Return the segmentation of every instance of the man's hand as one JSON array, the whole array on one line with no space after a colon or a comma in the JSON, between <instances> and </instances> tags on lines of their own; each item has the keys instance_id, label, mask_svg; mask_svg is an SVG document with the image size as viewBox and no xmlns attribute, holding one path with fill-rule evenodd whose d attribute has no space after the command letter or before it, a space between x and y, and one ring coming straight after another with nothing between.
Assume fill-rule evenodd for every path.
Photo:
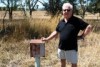
<instances>
[{"instance_id":1,"label":"man's hand","mask_svg":"<svg viewBox=\"0 0 100 67\"><path fill-rule=\"evenodd\" d=\"M43 40L41 41L48 41L48 39L44 37L40 38Z\"/></svg>"},{"instance_id":2,"label":"man's hand","mask_svg":"<svg viewBox=\"0 0 100 67\"><path fill-rule=\"evenodd\" d=\"M77 37L78 41L80 39L84 40L84 36L82 35L78 36Z\"/></svg>"}]
</instances>

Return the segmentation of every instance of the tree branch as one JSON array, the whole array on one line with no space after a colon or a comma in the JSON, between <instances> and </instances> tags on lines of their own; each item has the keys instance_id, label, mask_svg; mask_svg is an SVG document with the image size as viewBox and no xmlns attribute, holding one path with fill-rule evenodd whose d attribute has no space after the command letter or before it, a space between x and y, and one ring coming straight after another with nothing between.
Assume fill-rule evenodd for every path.
<instances>
[{"instance_id":1,"label":"tree branch","mask_svg":"<svg viewBox=\"0 0 100 67\"><path fill-rule=\"evenodd\" d=\"M1 0L1 4L2 3L7 6L7 4L3 1L5 0Z\"/></svg>"}]
</instances>

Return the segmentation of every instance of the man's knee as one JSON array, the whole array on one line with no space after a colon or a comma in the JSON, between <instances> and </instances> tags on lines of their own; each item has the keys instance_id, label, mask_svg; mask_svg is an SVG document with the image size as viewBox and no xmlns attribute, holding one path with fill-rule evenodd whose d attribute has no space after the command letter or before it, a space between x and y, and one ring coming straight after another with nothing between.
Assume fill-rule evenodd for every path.
<instances>
[{"instance_id":1,"label":"man's knee","mask_svg":"<svg viewBox=\"0 0 100 67\"><path fill-rule=\"evenodd\" d=\"M66 67L66 59L61 59L61 67Z\"/></svg>"},{"instance_id":2,"label":"man's knee","mask_svg":"<svg viewBox=\"0 0 100 67\"><path fill-rule=\"evenodd\" d=\"M72 67L77 67L77 64L72 64Z\"/></svg>"}]
</instances>

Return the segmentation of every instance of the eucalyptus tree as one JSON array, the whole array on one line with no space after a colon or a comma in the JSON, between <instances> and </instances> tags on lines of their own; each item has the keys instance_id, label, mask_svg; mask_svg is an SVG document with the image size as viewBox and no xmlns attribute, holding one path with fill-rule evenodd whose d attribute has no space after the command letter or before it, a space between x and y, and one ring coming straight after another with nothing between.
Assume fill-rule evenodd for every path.
<instances>
[{"instance_id":1,"label":"eucalyptus tree","mask_svg":"<svg viewBox=\"0 0 100 67\"><path fill-rule=\"evenodd\" d=\"M92 14L99 13L100 16L100 0L87 0L84 7L84 5L81 5L85 8L84 11L85 13L86 11L92 13Z\"/></svg>"},{"instance_id":2,"label":"eucalyptus tree","mask_svg":"<svg viewBox=\"0 0 100 67\"><path fill-rule=\"evenodd\" d=\"M49 11L49 3L42 0L42 1L39 0L38 2L42 4L44 6L44 10Z\"/></svg>"},{"instance_id":3,"label":"eucalyptus tree","mask_svg":"<svg viewBox=\"0 0 100 67\"><path fill-rule=\"evenodd\" d=\"M61 2L62 4L61 0L48 0L46 1L42 0L38 0L38 2L42 4L44 6L44 10L45 10L52 15L54 15L59 11L61 11L61 6L62 6Z\"/></svg>"},{"instance_id":4,"label":"eucalyptus tree","mask_svg":"<svg viewBox=\"0 0 100 67\"><path fill-rule=\"evenodd\" d=\"M98 12L100 17L100 0L97 0L96 7L97 14Z\"/></svg>"},{"instance_id":5,"label":"eucalyptus tree","mask_svg":"<svg viewBox=\"0 0 100 67\"><path fill-rule=\"evenodd\" d=\"M36 5L39 0L26 0L26 4L29 10L30 17L31 15L32 17L32 11L35 10Z\"/></svg>"},{"instance_id":6,"label":"eucalyptus tree","mask_svg":"<svg viewBox=\"0 0 100 67\"><path fill-rule=\"evenodd\" d=\"M88 0L79 0L80 8L80 13L82 18L84 18L85 14L87 10L87 6L89 6L87 4Z\"/></svg>"},{"instance_id":7,"label":"eucalyptus tree","mask_svg":"<svg viewBox=\"0 0 100 67\"><path fill-rule=\"evenodd\" d=\"M91 0L91 5L90 6L92 10L93 13L99 13L100 15L100 0Z\"/></svg>"},{"instance_id":8,"label":"eucalyptus tree","mask_svg":"<svg viewBox=\"0 0 100 67\"><path fill-rule=\"evenodd\" d=\"M57 14L57 12L61 11L61 6L63 5L59 3L61 3L61 0L49 0L49 12L53 15Z\"/></svg>"},{"instance_id":9,"label":"eucalyptus tree","mask_svg":"<svg viewBox=\"0 0 100 67\"><path fill-rule=\"evenodd\" d=\"M18 5L18 2L21 0L1 0L1 4L2 2L6 7L6 13L8 10L9 14L9 19L12 20L13 16L12 18L13 10L16 10Z\"/></svg>"}]
</instances>

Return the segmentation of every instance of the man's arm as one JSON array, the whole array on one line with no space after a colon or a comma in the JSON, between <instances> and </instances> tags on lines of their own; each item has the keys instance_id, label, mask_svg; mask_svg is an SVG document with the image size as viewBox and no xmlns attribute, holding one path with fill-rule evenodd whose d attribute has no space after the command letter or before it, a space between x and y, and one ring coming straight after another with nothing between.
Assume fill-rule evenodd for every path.
<instances>
[{"instance_id":1,"label":"man's arm","mask_svg":"<svg viewBox=\"0 0 100 67\"><path fill-rule=\"evenodd\" d=\"M53 38L59 34L57 33L59 32L55 31L53 32L46 38L43 37L42 40L45 41L51 40Z\"/></svg>"},{"instance_id":2,"label":"man's arm","mask_svg":"<svg viewBox=\"0 0 100 67\"><path fill-rule=\"evenodd\" d=\"M79 36L78 35L78 39L84 39L84 37L92 31L92 26L90 25L88 25L84 31L83 29L83 33Z\"/></svg>"},{"instance_id":3,"label":"man's arm","mask_svg":"<svg viewBox=\"0 0 100 67\"><path fill-rule=\"evenodd\" d=\"M83 32L82 36L84 37L92 31L92 26L90 25L89 24Z\"/></svg>"}]
</instances>

